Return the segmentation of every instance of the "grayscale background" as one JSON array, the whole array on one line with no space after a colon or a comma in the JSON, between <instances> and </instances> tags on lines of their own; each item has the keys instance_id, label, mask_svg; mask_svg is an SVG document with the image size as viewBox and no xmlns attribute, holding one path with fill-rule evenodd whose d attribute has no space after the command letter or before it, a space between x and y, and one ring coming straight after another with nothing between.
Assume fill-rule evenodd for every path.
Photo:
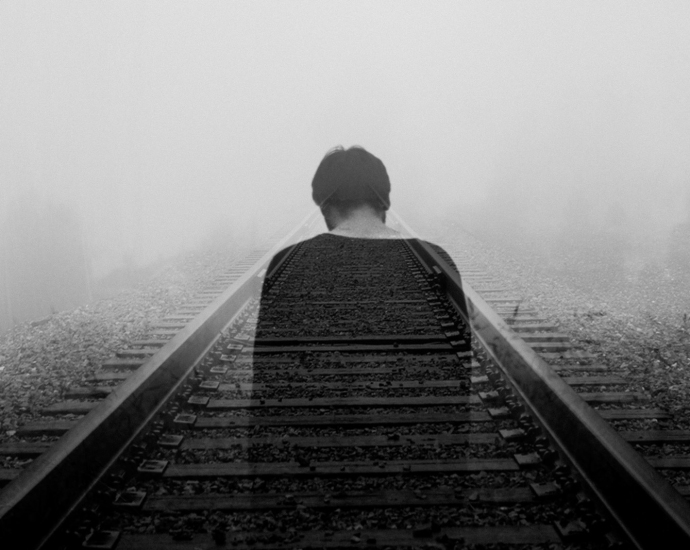
<instances>
[{"instance_id":1,"label":"grayscale background","mask_svg":"<svg viewBox=\"0 0 690 550\"><path fill-rule=\"evenodd\" d=\"M634 281L650 269L683 270L687 266L690 207L690 7L687 2L357 2L179 2L170 0L155 2L0 2L0 278L4 301L0 329L8 327L7 296L33 292L27 273L41 272L55 288L52 308L69 308L88 298L88 292L66 292L70 285L87 289L116 269L142 269L198 247L245 247L304 216L312 207L309 182L320 159L331 146L360 144L383 160L392 179L392 206L411 224L433 222L451 230L455 224L509 248L542 256L546 265L565 251L574 251L572 266L613 257L616 281ZM34 312L14 309L15 319L31 318Z\"/></svg>"}]
</instances>

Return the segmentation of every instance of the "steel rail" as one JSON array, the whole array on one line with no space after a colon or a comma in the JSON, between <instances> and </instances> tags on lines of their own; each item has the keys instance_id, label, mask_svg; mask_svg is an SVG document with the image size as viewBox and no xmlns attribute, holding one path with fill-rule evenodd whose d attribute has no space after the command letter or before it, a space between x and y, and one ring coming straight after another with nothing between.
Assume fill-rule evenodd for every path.
<instances>
[{"instance_id":1,"label":"steel rail","mask_svg":"<svg viewBox=\"0 0 690 550\"><path fill-rule=\"evenodd\" d=\"M640 549L690 549L690 504L663 478L604 420L571 389L538 354L529 347L469 285L461 283L459 276L426 242L408 241L418 257L422 258L429 269L438 268L446 292L460 314L470 326L474 335L521 399L525 407L541 426L565 460L570 463L586 485L633 545ZM415 235L400 219L401 224L410 234Z\"/></svg>"},{"instance_id":2,"label":"steel rail","mask_svg":"<svg viewBox=\"0 0 690 550\"><path fill-rule=\"evenodd\" d=\"M9 548L38 549L46 546L60 526L79 505L127 447L136 439L164 405L177 391L218 338L221 332L243 308L250 298L259 294L265 269L275 253L291 242L302 239L311 231L316 215L315 210L183 329L46 452L40 456L0 493L0 541Z\"/></svg>"}]
</instances>

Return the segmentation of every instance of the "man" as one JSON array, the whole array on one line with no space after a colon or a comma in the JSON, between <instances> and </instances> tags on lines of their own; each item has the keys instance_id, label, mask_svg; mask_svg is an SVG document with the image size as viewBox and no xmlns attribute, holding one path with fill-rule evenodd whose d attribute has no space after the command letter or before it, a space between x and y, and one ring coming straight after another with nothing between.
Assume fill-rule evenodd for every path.
<instances>
[{"instance_id":1,"label":"man","mask_svg":"<svg viewBox=\"0 0 690 550\"><path fill-rule=\"evenodd\" d=\"M355 293L366 306L361 306L360 317L365 318L370 316L366 310L372 308L370 301L386 296L390 299L397 292L411 292L411 290L397 290L393 280L400 278L407 267L402 263L404 244L403 235L386 225L386 213L390 206L390 181L385 167L382 161L358 145L347 149L337 147L329 151L318 166L312 182L312 198L320 208L329 231L277 253L269 266L263 292L256 337L278 336L281 330L287 333L296 330L288 319L298 316L285 314L284 327L279 327L280 319L271 313L264 302L285 260L291 252L296 251L311 261L317 260L308 278L302 282L292 279L295 291L305 303L350 299L356 301ZM333 333L359 333L374 330L370 325L346 331L338 324L327 328L317 320L323 313L317 306L309 316L300 310L301 320L297 321L302 335L324 336ZM371 263L373 257L381 266L375 270L380 276L349 276L353 271ZM448 254L440 246L430 246L457 271ZM385 266L388 275L382 275Z\"/></svg>"}]
</instances>

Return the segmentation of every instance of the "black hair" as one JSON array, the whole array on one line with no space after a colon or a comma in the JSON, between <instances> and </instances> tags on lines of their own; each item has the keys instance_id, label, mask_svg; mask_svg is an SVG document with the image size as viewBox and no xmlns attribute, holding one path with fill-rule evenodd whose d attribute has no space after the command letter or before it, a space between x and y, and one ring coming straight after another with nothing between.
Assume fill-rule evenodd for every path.
<instances>
[{"instance_id":1,"label":"black hair","mask_svg":"<svg viewBox=\"0 0 690 550\"><path fill-rule=\"evenodd\" d=\"M340 145L327 152L318 167L312 181L312 198L320 208L330 204L341 210L347 210L363 204L370 204L378 210L386 211L390 206L390 181L385 167L382 161L361 147L355 146L345 149Z\"/></svg>"}]
</instances>

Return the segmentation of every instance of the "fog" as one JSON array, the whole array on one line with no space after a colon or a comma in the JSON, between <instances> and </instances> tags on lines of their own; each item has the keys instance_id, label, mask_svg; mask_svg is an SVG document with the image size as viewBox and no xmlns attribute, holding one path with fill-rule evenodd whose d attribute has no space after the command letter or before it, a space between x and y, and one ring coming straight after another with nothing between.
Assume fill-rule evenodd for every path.
<instances>
[{"instance_id":1,"label":"fog","mask_svg":"<svg viewBox=\"0 0 690 550\"><path fill-rule=\"evenodd\" d=\"M334 145L361 144L383 160L392 179L392 206L412 223L432 217L440 223L456 223L487 238L549 257L556 251L605 235L599 255L625 248L624 264L637 271L650 262L669 264L669 254L687 249L690 203L690 3L579 2L570 4L545 2L175 2L0 2L0 219L5 280L11 280L16 266L51 249L55 258L42 264L45 272L56 272L57 250L70 249L86 273L79 286L124 265L143 266L222 239L236 246L252 245L281 225L299 220L311 207L310 180L322 155ZM89 299L86 289L56 308ZM15 287L5 282L5 301Z\"/></svg>"}]
</instances>

